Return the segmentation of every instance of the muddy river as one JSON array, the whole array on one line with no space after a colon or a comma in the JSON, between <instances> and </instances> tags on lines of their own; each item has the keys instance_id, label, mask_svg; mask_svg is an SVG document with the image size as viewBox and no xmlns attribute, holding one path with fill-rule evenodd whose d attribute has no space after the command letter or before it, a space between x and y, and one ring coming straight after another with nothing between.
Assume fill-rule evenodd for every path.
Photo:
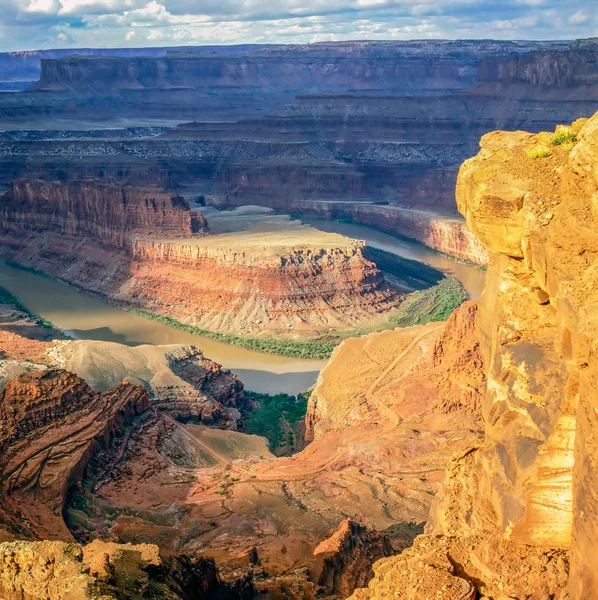
<instances>
[{"instance_id":1,"label":"muddy river","mask_svg":"<svg viewBox=\"0 0 598 600\"><path fill-rule=\"evenodd\" d=\"M27 309L49 321L75 339L103 340L131 345L146 344L192 344L200 348L204 354L237 374L249 390L267 393L284 392L294 394L306 390L315 383L318 374L326 361L298 359L259 353L214 341L140 317L85 294L70 286L0 263L0 284L18 298ZM462 282L470 297L477 298L483 286L484 274L472 267L458 263L439 255L419 244L398 239L365 226L313 220L305 222L320 229L366 240L370 245L410 258L420 260L446 271Z\"/></svg>"}]
</instances>

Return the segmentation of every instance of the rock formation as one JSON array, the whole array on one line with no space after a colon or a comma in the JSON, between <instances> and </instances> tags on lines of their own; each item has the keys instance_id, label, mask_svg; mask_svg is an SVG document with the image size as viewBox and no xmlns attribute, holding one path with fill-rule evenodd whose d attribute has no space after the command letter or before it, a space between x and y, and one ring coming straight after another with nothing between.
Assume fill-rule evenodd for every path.
<instances>
[{"instance_id":1,"label":"rock formation","mask_svg":"<svg viewBox=\"0 0 598 600\"><path fill-rule=\"evenodd\" d=\"M138 188L94 181L54 182L19 180L0 198L1 242L0 253L4 258L37 269L83 289L106 297L122 305L177 319L187 324L222 333L265 335L269 333L288 334L326 333L332 330L346 329L396 306L403 298L387 285L380 271L362 254L364 244L335 234L326 234L307 227L300 231L266 235L251 233L209 236L205 220L199 211L191 210L186 200L149 188Z\"/></svg>"},{"instance_id":2,"label":"rock formation","mask_svg":"<svg viewBox=\"0 0 598 600\"><path fill-rule=\"evenodd\" d=\"M383 598L391 588L399 599L419 590L437 598L469 598L478 593L490 597L544 598L548 597L591 598L598 595L598 581L595 568L597 521L596 370L596 251L598 244L595 204L598 192L598 115L557 129L555 133L495 132L482 137L480 153L462 165L457 186L457 202L470 228L491 252L486 288L482 296L479 321L480 345L486 366L487 384L482 404L485 429L484 443L454 458L442 492L437 498L424 536L410 550L377 566L375 579L354 598Z\"/></svg>"},{"instance_id":3,"label":"rock formation","mask_svg":"<svg viewBox=\"0 0 598 600\"><path fill-rule=\"evenodd\" d=\"M144 412L149 406L148 396L143 389L126 383L102 395L95 393L79 377L64 371L51 370L26 373L10 381L0 395L0 435L2 483L2 528L32 538L68 539L70 534L62 518L62 509L68 492L84 475L88 462L98 453L106 450L115 436L121 433L126 423Z\"/></svg>"},{"instance_id":4,"label":"rock formation","mask_svg":"<svg viewBox=\"0 0 598 600\"><path fill-rule=\"evenodd\" d=\"M467 302L449 322L374 334L345 342L322 374L309 412L315 441L296 456L276 460L267 450L262 439L222 429L211 429L188 422L189 413L195 410L201 420L221 402L222 412L243 409L237 378L222 372L190 348L144 346L129 348L101 342L61 341L49 347L45 357L88 378L94 389L105 390L125 376L129 382L101 395L72 373L54 370L26 373L7 383L2 399L2 453L1 538L72 539L85 544L97 538L125 543L157 543L170 561L172 547L191 556L214 556L225 579L243 593L251 588L249 576L259 590L299 597L319 593L346 595L369 579L373 561L408 546L420 527L452 453L465 450L478 436L478 391L484 383L474 331L477 305ZM18 568L24 579L14 577L11 591L49 585L59 599L61 581L81 576L79 558L74 566L64 557L71 551L78 555L78 546L14 544L0 547L0 555L9 569ZM147 550L112 546L97 551L98 572L109 574L110 585L117 585L121 561L109 557L134 550L137 563ZM155 570L134 566L134 575L153 586ZM144 384L150 393L150 409L136 415L132 406L148 406L146 391L132 383ZM41 578L41 565L49 565L58 578ZM214 425L234 427L234 420L214 421ZM455 334L463 338L460 347L450 344ZM364 502L368 504L368 516L362 521ZM27 560L30 569L17 567ZM84 546L83 565L88 564Z\"/></svg>"},{"instance_id":5,"label":"rock formation","mask_svg":"<svg viewBox=\"0 0 598 600\"><path fill-rule=\"evenodd\" d=\"M387 536L377 532L370 532L350 519L345 519L330 537L318 544L314 551L314 555L322 563L318 565L316 577L317 583L329 593L347 597L355 588L363 586L372 576L372 565L377 559L393 554L393 549Z\"/></svg>"},{"instance_id":6,"label":"rock formation","mask_svg":"<svg viewBox=\"0 0 598 600\"><path fill-rule=\"evenodd\" d=\"M49 183L38 180L14 180L0 203L0 227L4 230L19 232L57 233L78 238L91 238L109 248L126 249L132 237L138 234L165 237L187 237L207 233L207 225L201 213L189 210L189 204L181 197L168 194L156 189L109 184L98 181L56 182Z\"/></svg>"},{"instance_id":7,"label":"rock formation","mask_svg":"<svg viewBox=\"0 0 598 600\"><path fill-rule=\"evenodd\" d=\"M250 581L240 581L235 585L224 584L220 581L214 561L207 559L194 559L185 555L162 557L157 546L146 544L137 545L108 543L96 540L85 546L57 541L0 543L0 594L4 600L85 600L90 598L139 600L150 597L171 600L222 600L233 597L241 599L254 597L254 591Z\"/></svg>"},{"instance_id":8,"label":"rock formation","mask_svg":"<svg viewBox=\"0 0 598 600\"><path fill-rule=\"evenodd\" d=\"M189 421L231 429L242 428L242 412L248 407L240 379L213 361L204 357L201 351L192 346L173 345L169 346L157 346L143 345L134 347L108 342L84 340L73 340L56 344L45 354L52 363L83 378L92 389L103 392L112 388L124 380L145 387L150 397L151 404L156 410L166 412L172 417L184 422Z\"/></svg>"}]
</instances>

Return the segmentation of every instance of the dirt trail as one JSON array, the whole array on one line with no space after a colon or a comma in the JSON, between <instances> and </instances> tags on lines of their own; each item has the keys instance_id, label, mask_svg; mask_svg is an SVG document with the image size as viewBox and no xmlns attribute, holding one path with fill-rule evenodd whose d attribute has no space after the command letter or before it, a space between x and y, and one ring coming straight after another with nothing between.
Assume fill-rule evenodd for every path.
<instances>
[{"instance_id":1,"label":"dirt trail","mask_svg":"<svg viewBox=\"0 0 598 600\"><path fill-rule=\"evenodd\" d=\"M191 434L185 427L169 416L163 415L166 420L177 427L186 437L220 462L227 466L236 473L241 474L255 481L298 481L310 479L329 469L333 464L342 458L349 452L351 448L341 448L329 459L318 466L313 466L306 470L297 470L289 465L282 468L289 468L292 472L286 475L282 473L259 473L245 468L221 453L216 451L201 440ZM444 323L424 332L412 340L408 345L387 367L366 391L365 396L367 402L376 408L381 415L386 413L389 417L386 425L382 428L361 436L352 442L353 444L366 442L373 438L382 436L389 432L400 424L401 419L392 409L376 398L374 394L385 379L405 356L415 348L423 339L444 327ZM412 473L410 470L404 473Z\"/></svg>"}]
</instances>

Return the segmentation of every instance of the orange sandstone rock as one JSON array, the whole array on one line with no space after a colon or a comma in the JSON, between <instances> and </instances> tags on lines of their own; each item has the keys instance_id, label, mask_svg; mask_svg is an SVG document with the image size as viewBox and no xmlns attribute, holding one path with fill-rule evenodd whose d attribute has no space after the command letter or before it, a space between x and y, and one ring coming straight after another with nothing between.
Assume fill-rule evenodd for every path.
<instances>
[{"instance_id":1,"label":"orange sandstone rock","mask_svg":"<svg viewBox=\"0 0 598 600\"><path fill-rule=\"evenodd\" d=\"M597 388L598 230L596 204L598 196L598 114L585 123L575 123L578 143L551 145L552 134L494 132L482 137L480 154L462 164L457 186L457 202L470 228L492 253L479 313L480 352L484 358L487 381L482 407L485 430L484 443L456 456L448 470L443 492L437 498L427 526L427 535L417 539L413 547L399 557L386 559L367 588L355 594L355 598L384 598L389 589L406 590L416 580L420 595L392 597L459 598L459 592L448 592L446 577L464 579L487 597L547 598L568 597L577 600L598 597L598 577L595 567L598 533L598 403ZM548 140L551 155L533 159L528 151L540 140Z\"/></svg>"}]
</instances>

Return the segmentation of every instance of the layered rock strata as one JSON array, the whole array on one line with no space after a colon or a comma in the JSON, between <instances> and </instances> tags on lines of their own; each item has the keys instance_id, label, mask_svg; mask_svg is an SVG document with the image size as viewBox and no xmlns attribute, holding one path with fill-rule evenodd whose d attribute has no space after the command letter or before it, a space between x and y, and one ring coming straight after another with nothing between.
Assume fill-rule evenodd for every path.
<instances>
[{"instance_id":1,"label":"layered rock strata","mask_svg":"<svg viewBox=\"0 0 598 600\"><path fill-rule=\"evenodd\" d=\"M291 209L302 215L331 220L348 220L354 223L366 225L391 234L414 239L433 249L462 260L466 260L485 266L488 261L488 251L467 228L464 220L458 217L444 215L423 210L409 209L393 205L378 205L370 203L327 201L313 201L295 200L290 207L288 202L280 198L271 202L261 202L270 207L283 212ZM208 203L222 208L229 206L243 205L243 200L233 200L227 199L224 203L221 198L209 197Z\"/></svg>"},{"instance_id":2,"label":"layered rock strata","mask_svg":"<svg viewBox=\"0 0 598 600\"><path fill-rule=\"evenodd\" d=\"M103 392L117 385L124 380L143 386L147 390L153 407L183 422L190 421L230 429L242 429L242 414L247 405L242 384L238 377L214 362L204 357L201 351L192 346L156 346L144 345L131 347L109 342L76 340L57 343L46 352L47 360L83 378L92 389Z\"/></svg>"},{"instance_id":3,"label":"layered rock strata","mask_svg":"<svg viewBox=\"0 0 598 600\"><path fill-rule=\"evenodd\" d=\"M14 232L56 233L77 238L91 238L109 248L126 249L132 236L136 234L182 237L207 233L207 225L202 215L189 209L189 204L182 197L170 195L154 188L131 187L94 181L80 181L64 183L35 180L17 180L12 183L0 202L0 228Z\"/></svg>"},{"instance_id":4,"label":"layered rock strata","mask_svg":"<svg viewBox=\"0 0 598 600\"><path fill-rule=\"evenodd\" d=\"M595 204L598 192L598 116L560 128L554 133L495 132L482 137L480 154L462 164L457 186L458 209L465 215L470 228L492 253L480 309L479 332L488 377L482 407L486 435L483 444L455 458L430 516L426 537L418 539L411 550L378 566L376 578L355 598L382 598L389 588L408 591L415 583L437 598L460 598L477 593L492 597L542 598L547 597L591 598L598 594L595 566L597 521L596 370L596 251L598 244Z\"/></svg>"},{"instance_id":5,"label":"layered rock strata","mask_svg":"<svg viewBox=\"0 0 598 600\"><path fill-rule=\"evenodd\" d=\"M403 298L387 285L380 271L363 254L364 243L337 235L321 233L311 228L278 234L243 234L208 236L206 222L200 212L190 210L186 200L153 190L92 182L47 183L40 181L17 181L0 200L0 216L4 233L0 236L2 257L39 270L126 306L164 315L201 328L224 333L321 333L346 328L366 319L371 319L397 305Z\"/></svg>"},{"instance_id":6,"label":"layered rock strata","mask_svg":"<svg viewBox=\"0 0 598 600\"><path fill-rule=\"evenodd\" d=\"M98 453L106 450L116 436L122 433L126 423L142 414L150 406L147 394L142 388L125 383L102 395L94 392L79 377L64 371L50 370L26 373L10 381L0 395L0 435L2 483L1 496L1 516L3 528L29 538L70 539L70 533L63 520L62 510L69 489L82 479L89 461Z\"/></svg>"},{"instance_id":7,"label":"layered rock strata","mask_svg":"<svg viewBox=\"0 0 598 600\"><path fill-rule=\"evenodd\" d=\"M0 117L9 121L12 130L15 119L39 121L43 132L13 131L0 142L0 185L19 177L66 178L111 177L140 186L160 180L185 185L191 196L213 196L222 204L277 204L286 212L299 212L297 204L307 200L384 202L443 215L454 216L453 177L460 162L475 153L480 135L497 128L537 131L593 113L596 90L595 41L538 43L474 41L352 42L269 48L255 52L177 53L155 57L70 57L48 61L34 92L2 95ZM78 134L51 131L44 123L51 103L51 117L74 121L104 119L108 130L81 132L81 123L77 123ZM447 243L435 241L437 250L475 257L455 234ZM430 236L405 222L401 233L429 244ZM129 114L126 125L139 125L133 135L130 129L113 130ZM180 124L167 131L147 128L147 118L160 127Z\"/></svg>"}]
</instances>

